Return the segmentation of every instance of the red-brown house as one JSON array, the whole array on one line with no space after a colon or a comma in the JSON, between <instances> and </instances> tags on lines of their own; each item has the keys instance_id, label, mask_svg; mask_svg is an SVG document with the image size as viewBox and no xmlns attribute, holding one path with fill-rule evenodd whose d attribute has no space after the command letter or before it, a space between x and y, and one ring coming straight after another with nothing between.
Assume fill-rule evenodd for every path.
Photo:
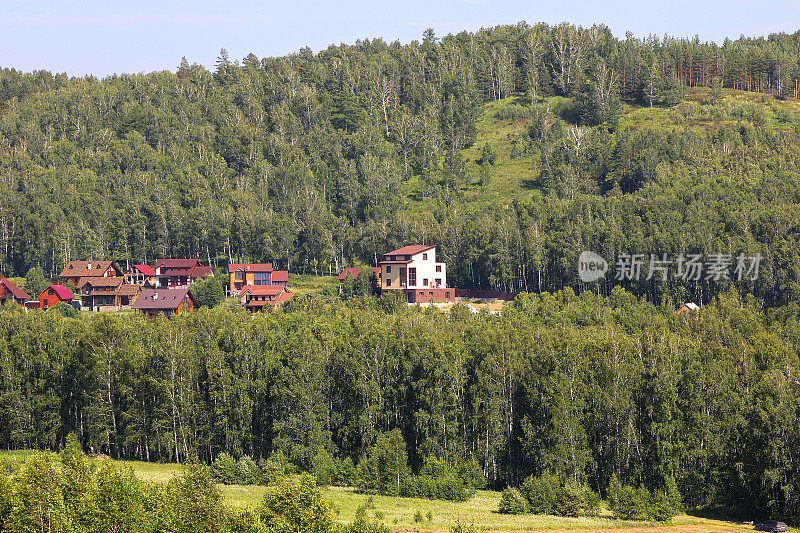
<instances>
[{"instance_id":1,"label":"red-brown house","mask_svg":"<svg viewBox=\"0 0 800 533\"><path fill-rule=\"evenodd\" d=\"M214 276L213 268L204 266L196 259L164 259L156 261L153 267L156 276L159 289L168 288L182 288L187 287L199 279L209 276Z\"/></svg>"},{"instance_id":2,"label":"red-brown house","mask_svg":"<svg viewBox=\"0 0 800 533\"><path fill-rule=\"evenodd\" d=\"M139 294L142 288L138 285L123 283L123 277L83 277L76 288L80 293L82 306L94 311L111 311L129 307Z\"/></svg>"},{"instance_id":3,"label":"red-brown house","mask_svg":"<svg viewBox=\"0 0 800 533\"><path fill-rule=\"evenodd\" d=\"M122 270L112 261L70 261L60 274L59 278L64 281L70 281L77 286L81 277L113 277L122 276Z\"/></svg>"},{"instance_id":4,"label":"red-brown house","mask_svg":"<svg viewBox=\"0 0 800 533\"><path fill-rule=\"evenodd\" d=\"M5 277L0 275L0 305L3 305L7 301L15 302L20 305L24 306L26 301L32 297L21 289Z\"/></svg>"},{"instance_id":5,"label":"red-brown house","mask_svg":"<svg viewBox=\"0 0 800 533\"><path fill-rule=\"evenodd\" d=\"M132 265L124 274L124 283L131 285L139 285L141 288L147 285L153 287L157 286L157 280L155 270L151 267L147 265Z\"/></svg>"},{"instance_id":6,"label":"red-brown house","mask_svg":"<svg viewBox=\"0 0 800 533\"><path fill-rule=\"evenodd\" d=\"M243 286L240 292L241 303L246 309L252 313L263 310L267 307L276 308L281 304L293 297L295 295L287 291L285 286L279 285L269 285L251 286Z\"/></svg>"},{"instance_id":7,"label":"red-brown house","mask_svg":"<svg viewBox=\"0 0 800 533\"><path fill-rule=\"evenodd\" d=\"M154 319L161 313L167 316L179 315L191 311L197 307L196 301L189 288L185 287L183 288L161 289L143 289L138 297L131 307L140 311L149 318Z\"/></svg>"},{"instance_id":8,"label":"red-brown house","mask_svg":"<svg viewBox=\"0 0 800 533\"><path fill-rule=\"evenodd\" d=\"M72 305L75 296L65 286L58 284L52 284L39 295L39 309L47 309L52 307L62 302Z\"/></svg>"}]
</instances>

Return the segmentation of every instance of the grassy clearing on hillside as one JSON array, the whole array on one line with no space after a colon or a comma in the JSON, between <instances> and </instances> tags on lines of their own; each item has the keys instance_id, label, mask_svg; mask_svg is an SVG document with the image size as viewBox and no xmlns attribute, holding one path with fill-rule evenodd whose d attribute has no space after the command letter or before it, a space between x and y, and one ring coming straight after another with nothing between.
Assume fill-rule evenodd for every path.
<instances>
[{"instance_id":1,"label":"grassy clearing on hillside","mask_svg":"<svg viewBox=\"0 0 800 533\"><path fill-rule=\"evenodd\" d=\"M349 487L330 487L322 489L324 497L332 504L337 521L344 523L352 522L358 507L370 501L368 516L378 519L396 531L447 531L457 521L473 525L480 530L499 531L522 531L547 530L596 532L623 528L630 533L687 533L694 532L717 533L733 533L753 529L737 524L684 515L676 517L667 525L613 519L607 511L601 517L569 518L545 515L504 515L497 512L500 493L492 491L478 491L468 502L456 502L359 494ZM137 478L150 482L164 483L182 471L182 465L133 461L113 461L119 466L132 469ZM226 504L238 507L256 506L262 501L267 488L262 486L219 485ZM0 452L0 460L22 461L31 451ZM421 523L414 520L417 513L423 517Z\"/></svg>"},{"instance_id":2,"label":"grassy clearing on hillside","mask_svg":"<svg viewBox=\"0 0 800 533\"><path fill-rule=\"evenodd\" d=\"M308 274L290 274L287 286L289 291L298 294L307 294L319 291L328 286L338 286L338 282L336 277L337 273L333 276L316 276Z\"/></svg>"}]
</instances>

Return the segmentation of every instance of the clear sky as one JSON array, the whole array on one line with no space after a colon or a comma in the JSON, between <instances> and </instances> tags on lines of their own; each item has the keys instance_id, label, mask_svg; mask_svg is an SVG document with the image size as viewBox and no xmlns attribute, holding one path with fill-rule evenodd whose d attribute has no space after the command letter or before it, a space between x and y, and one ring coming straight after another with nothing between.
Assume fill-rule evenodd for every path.
<instances>
[{"instance_id":1,"label":"clear sky","mask_svg":"<svg viewBox=\"0 0 800 533\"><path fill-rule=\"evenodd\" d=\"M133 2L54 0L0 0L0 67L13 67L26 71L42 69L74 75L128 73L166 69L175 70L181 58L212 67L221 47L227 49L232 59L240 59L252 52L259 57L283 55L307 46L316 52L332 43L352 43L357 39L382 37L386 42L419 40L424 29L432 26L437 36L501 24L567 21L586 26L601 22L609 26L616 37L631 31L638 37L667 34L678 37L698 36L721 43L726 37L766 35L773 32L795 33L800 27L800 0L439 0L343 0L336 2L305 0L262 1L230 0L140 0Z\"/></svg>"}]
</instances>

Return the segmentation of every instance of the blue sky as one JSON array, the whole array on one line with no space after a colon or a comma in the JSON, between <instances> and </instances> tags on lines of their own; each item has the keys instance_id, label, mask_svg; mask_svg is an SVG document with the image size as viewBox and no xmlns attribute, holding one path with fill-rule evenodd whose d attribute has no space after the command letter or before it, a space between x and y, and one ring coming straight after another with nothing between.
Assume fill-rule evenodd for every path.
<instances>
[{"instance_id":1,"label":"blue sky","mask_svg":"<svg viewBox=\"0 0 800 533\"><path fill-rule=\"evenodd\" d=\"M446 0L436 1L414 0L343 0L339 2L296 0L258 2L241 0L143 1L118 3L92 0L74 1L0 0L0 66L28 70L43 69L75 75L152 71L166 69L174 71L183 55L190 61L212 67L221 47L227 48L231 57L238 60L251 52L260 57L287 54L307 45L316 52L332 43L352 43L357 39L381 37L388 42L399 40L404 43L420 38L423 30L432 26L438 36L518 21L558 23L564 20L586 26L596 23L606 23L617 37L630 30L637 36L670 34L679 37L699 35L701 39L721 42L727 37L762 35L781 31L792 33L800 29L800 0L658 0L654 1L574 0Z\"/></svg>"}]
</instances>

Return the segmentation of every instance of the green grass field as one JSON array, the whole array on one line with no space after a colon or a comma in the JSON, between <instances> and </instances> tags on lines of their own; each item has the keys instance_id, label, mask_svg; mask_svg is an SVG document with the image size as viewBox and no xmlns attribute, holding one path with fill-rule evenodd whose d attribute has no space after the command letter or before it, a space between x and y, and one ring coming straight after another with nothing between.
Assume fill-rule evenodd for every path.
<instances>
[{"instance_id":1,"label":"green grass field","mask_svg":"<svg viewBox=\"0 0 800 533\"><path fill-rule=\"evenodd\" d=\"M672 533L722 533L752 530L752 528L728 522L684 515L676 517L668 525L614 519L608 511L597 517L569 518L545 515L504 515L497 512L500 493L493 491L479 491L467 502L456 502L360 494L350 487L328 487L322 489L323 494L330 503L339 522L346 523L353 521L358 508L369 501L369 516L377 519L396 531L446 531L458 521L481 530L500 531L532 531L537 530L584 531L589 530L598 531L623 528L630 533L646 533L662 531ZM149 463L138 461L113 461L119 466L132 469L137 478L149 482L164 483L181 472L182 466L178 464ZM262 500L267 488L262 486L230 485L220 485L225 504L238 507L257 506ZM23 461L30 452L24 451L6 452L0 450L0 460L13 461ZM414 519L418 515L422 517L421 522Z\"/></svg>"},{"instance_id":2,"label":"green grass field","mask_svg":"<svg viewBox=\"0 0 800 533\"><path fill-rule=\"evenodd\" d=\"M359 494L351 487L328 487L323 489L324 496L330 501L338 521L346 523L354 519L357 508L370 500L369 515L396 529L447 530L457 521L474 525L477 529L492 530L569 530L658 527L654 524L631 521L616 520L607 512L601 517L569 518L545 515L504 515L497 512L500 493L493 491L478 491L468 502L456 502ZM181 465L150 463L135 461L118 461L119 465L132 468L139 479L157 482L165 482L181 471ZM267 488L262 486L232 485L220 485L226 504L240 507L255 506L260 503ZM708 520L683 515L672 520L672 526L696 526L708 524ZM424 519L420 522L414 520L418 511Z\"/></svg>"}]
</instances>

